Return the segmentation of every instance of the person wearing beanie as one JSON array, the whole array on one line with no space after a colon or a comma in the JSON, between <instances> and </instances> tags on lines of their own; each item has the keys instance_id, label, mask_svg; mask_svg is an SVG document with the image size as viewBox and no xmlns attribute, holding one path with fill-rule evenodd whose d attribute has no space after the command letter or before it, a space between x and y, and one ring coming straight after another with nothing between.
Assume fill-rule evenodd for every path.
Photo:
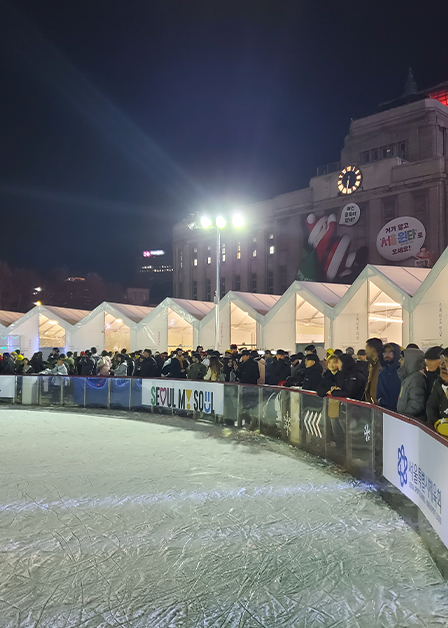
<instances>
[{"instance_id":1,"label":"person wearing beanie","mask_svg":"<svg viewBox=\"0 0 448 628\"><path fill-rule=\"evenodd\" d=\"M427 380L427 397L431 394L432 389L435 382L440 376L440 357L443 351L442 347L439 346L429 347L424 356L425 360L425 372Z\"/></svg>"},{"instance_id":2,"label":"person wearing beanie","mask_svg":"<svg viewBox=\"0 0 448 628\"><path fill-rule=\"evenodd\" d=\"M335 375L336 385L330 389L331 395L334 397L341 397L358 400L362 400L363 398L366 384L366 380L362 374L357 368L352 356L347 354L338 355L338 362L339 372Z\"/></svg>"},{"instance_id":3,"label":"person wearing beanie","mask_svg":"<svg viewBox=\"0 0 448 628\"><path fill-rule=\"evenodd\" d=\"M378 375L377 392L377 398L378 404L382 407L393 411L397 411L397 403L401 388L401 381L398 372L400 365L401 349L398 344L392 342L386 344L383 349L383 353L380 357L380 361L382 368Z\"/></svg>"},{"instance_id":4,"label":"person wearing beanie","mask_svg":"<svg viewBox=\"0 0 448 628\"><path fill-rule=\"evenodd\" d=\"M318 355L314 353L309 353L311 354L306 355L304 360L305 364L305 369L303 377L301 384L302 389L316 392L322 380L322 373L323 371Z\"/></svg>"},{"instance_id":5,"label":"person wearing beanie","mask_svg":"<svg viewBox=\"0 0 448 628\"><path fill-rule=\"evenodd\" d=\"M425 375L422 371L424 364L424 355L422 351L418 349L411 348L405 350L403 364L398 371L402 384L397 406L397 412L413 418L424 418L425 414L426 396L427 384Z\"/></svg>"}]
</instances>

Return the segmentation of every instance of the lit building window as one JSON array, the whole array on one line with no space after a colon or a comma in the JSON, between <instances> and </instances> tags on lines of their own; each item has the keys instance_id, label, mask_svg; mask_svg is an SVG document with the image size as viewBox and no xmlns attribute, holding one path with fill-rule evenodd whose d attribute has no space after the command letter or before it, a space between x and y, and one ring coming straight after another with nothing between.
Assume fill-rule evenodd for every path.
<instances>
[{"instance_id":1,"label":"lit building window","mask_svg":"<svg viewBox=\"0 0 448 628\"><path fill-rule=\"evenodd\" d=\"M253 237L253 243L256 243L257 242L257 238L255 237Z\"/></svg>"},{"instance_id":2,"label":"lit building window","mask_svg":"<svg viewBox=\"0 0 448 628\"><path fill-rule=\"evenodd\" d=\"M239 241L237 244L237 256L236 254L237 259L241 259L241 246Z\"/></svg>"},{"instance_id":3,"label":"lit building window","mask_svg":"<svg viewBox=\"0 0 448 628\"><path fill-rule=\"evenodd\" d=\"M269 253L270 255L274 254L275 247L274 246L270 246L269 249Z\"/></svg>"},{"instance_id":4,"label":"lit building window","mask_svg":"<svg viewBox=\"0 0 448 628\"><path fill-rule=\"evenodd\" d=\"M193 253L197 253L197 247L194 247L193 249Z\"/></svg>"},{"instance_id":5,"label":"lit building window","mask_svg":"<svg viewBox=\"0 0 448 628\"><path fill-rule=\"evenodd\" d=\"M183 266L183 252L181 251L179 252L179 256L180 268L184 267Z\"/></svg>"},{"instance_id":6,"label":"lit building window","mask_svg":"<svg viewBox=\"0 0 448 628\"><path fill-rule=\"evenodd\" d=\"M257 251L255 248L252 252L252 256L255 258L257 255Z\"/></svg>"},{"instance_id":7,"label":"lit building window","mask_svg":"<svg viewBox=\"0 0 448 628\"><path fill-rule=\"evenodd\" d=\"M269 240L273 240L274 238L274 234L270 233L272 234L269 234Z\"/></svg>"},{"instance_id":8,"label":"lit building window","mask_svg":"<svg viewBox=\"0 0 448 628\"><path fill-rule=\"evenodd\" d=\"M196 267L197 267L198 262L197 258L194 258L193 261L193 266Z\"/></svg>"},{"instance_id":9,"label":"lit building window","mask_svg":"<svg viewBox=\"0 0 448 628\"><path fill-rule=\"evenodd\" d=\"M207 251L211 251L211 247L209 244L207 247Z\"/></svg>"},{"instance_id":10,"label":"lit building window","mask_svg":"<svg viewBox=\"0 0 448 628\"><path fill-rule=\"evenodd\" d=\"M210 265L211 263L211 258L209 255L207 258L207 264Z\"/></svg>"},{"instance_id":11,"label":"lit building window","mask_svg":"<svg viewBox=\"0 0 448 628\"><path fill-rule=\"evenodd\" d=\"M225 262L226 257L226 253L225 244L223 244L221 248L222 263L223 262Z\"/></svg>"}]
</instances>

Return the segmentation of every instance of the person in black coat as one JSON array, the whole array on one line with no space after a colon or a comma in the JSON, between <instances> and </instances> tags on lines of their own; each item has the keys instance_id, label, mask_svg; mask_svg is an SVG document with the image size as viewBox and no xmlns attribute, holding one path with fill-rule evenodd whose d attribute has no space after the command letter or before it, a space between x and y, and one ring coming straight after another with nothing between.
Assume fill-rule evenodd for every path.
<instances>
[{"instance_id":1,"label":"person in black coat","mask_svg":"<svg viewBox=\"0 0 448 628\"><path fill-rule=\"evenodd\" d=\"M352 357L346 354L339 355L339 372L336 376L336 384L337 388L332 390L331 393L333 397L341 397L359 400L363 399L364 392L366 384L366 380L360 371L356 369L356 365Z\"/></svg>"},{"instance_id":2,"label":"person in black coat","mask_svg":"<svg viewBox=\"0 0 448 628\"><path fill-rule=\"evenodd\" d=\"M183 350L179 348L175 352L171 359L170 363L163 369L164 373L170 378L183 379L187 377L187 369L188 365L183 356Z\"/></svg>"},{"instance_id":3,"label":"person in black coat","mask_svg":"<svg viewBox=\"0 0 448 628\"><path fill-rule=\"evenodd\" d=\"M428 349L425 354L425 372L427 380L427 395L429 398L434 384L440 376L440 364L441 362L440 357L443 351L442 347L438 346L435 346Z\"/></svg>"},{"instance_id":4,"label":"person in black coat","mask_svg":"<svg viewBox=\"0 0 448 628\"><path fill-rule=\"evenodd\" d=\"M45 365L43 360L42 353L41 351L34 353L30 361L30 363L33 369L34 373L38 373L42 372L45 368Z\"/></svg>"},{"instance_id":5,"label":"person in black coat","mask_svg":"<svg viewBox=\"0 0 448 628\"><path fill-rule=\"evenodd\" d=\"M362 373L366 380L367 382L369 369L369 364L367 360L366 350L364 349L360 349L357 353L356 368Z\"/></svg>"},{"instance_id":6,"label":"person in black coat","mask_svg":"<svg viewBox=\"0 0 448 628\"><path fill-rule=\"evenodd\" d=\"M91 355L91 351L86 351L84 355L81 355L80 363L80 375L85 377L89 376L93 376L95 366L95 362Z\"/></svg>"},{"instance_id":7,"label":"person in black coat","mask_svg":"<svg viewBox=\"0 0 448 628\"><path fill-rule=\"evenodd\" d=\"M156 362L152 354L151 350L145 349L143 353L143 357L139 363L138 377L145 378L150 378L158 376L158 367Z\"/></svg>"},{"instance_id":8,"label":"person in black coat","mask_svg":"<svg viewBox=\"0 0 448 628\"><path fill-rule=\"evenodd\" d=\"M251 357L249 350L243 350L241 353L241 360L238 366L236 373L237 378L240 383L251 384L256 384L260 376L258 363Z\"/></svg>"},{"instance_id":9,"label":"person in black coat","mask_svg":"<svg viewBox=\"0 0 448 628\"><path fill-rule=\"evenodd\" d=\"M278 350L276 357L273 361L269 380L270 379L269 383L273 385L278 386L280 382L284 382L287 378L291 376L291 369L290 364L286 361L287 353L282 350Z\"/></svg>"},{"instance_id":10,"label":"person in black coat","mask_svg":"<svg viewBox=\"0 0 448 628\"><path fill-rule=\"evenodd\" d=\"M330 390L337 385L336 380L337 375L339 372L339 360L337 356L331 355L327 360L327 364L328 368L323 375L321 381L318 386L316 392L321 397L325 397Z\"/></svg>"},{"instance_id":11,"label":"person in black coat","mask_svg":"<svg viewBox=\"0 0 448 628\"><path fill-rule=\"evenodd\" d=\"M318 387L322 381L322 374L323 370L319 358L316 354L310 354L305 356L305 370L302 382L302 389L316 392Z\"/></svg>"}]
</instances>

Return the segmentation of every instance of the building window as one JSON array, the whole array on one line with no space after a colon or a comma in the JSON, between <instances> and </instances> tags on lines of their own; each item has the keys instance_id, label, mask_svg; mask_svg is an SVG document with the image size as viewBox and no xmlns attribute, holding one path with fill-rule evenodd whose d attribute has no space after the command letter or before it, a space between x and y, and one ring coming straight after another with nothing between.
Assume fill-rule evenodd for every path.
<instances>
[{"instance_id":1,"label":"building window","mask_svg":"<svg viewBox=\"0 0 448 628\"><path fill-rule=\"evenodd\" d=\"M197 267L198 263L197 256L197 247L193 247L192 252L193 262L193 266L196 267Z\"/></svg>"},{"instance_id":2,"label":"building window","mask_svg":"<svg viewBox=\"0 0 448 628\"><path fill-rule=\"evenodd\" d=\"M426 201L427 195L426 197L426 192L418 192L420 193L415 193L413 197L413 201L414 217L420 220L426 227Z\"/></svg>"},{"instance_id":3,"label":"building window","mask_svg":"<svg viewBox=\"0 0 448 628\"><path fill-rule=\"evenodd\" d=\"M193 266L196 267L197 267L198 262L197 258L194 258L193 261Z\"/></svg>"},{"instance_id":4,"label":"building window","mask_svg":"<svg viewBox=\"0 0 448 628\"><path fill-rule=\"evenodd\" d=\"M197 281L193 281L193 300L197 300Z\"/></svg>"},{"instance_id":5,"label":"building window","mask_svg":"<svg viewBox=\"0 0 448 628\"><path fill-rule=\"evenodd\" d=\"M211 301L211 280L212 279L208 278L206 280L206 287L205 300L207 301Z\"/></svg>"},{"instance_id":6,"label":"building window","mask_svg":"<svg viewBox=\"0 0 448 628\"><path fill-rule=\"evenodd\" d=\"M274 292L274 273L271 269L269 272L268 270L267 285L267 293L269 294L273 294Z\"/></svg>"},{"instance_id":7,"label":"building window","mask_svg":"<svg viewBox=\"0 0 448 628\"><path fill-rule=\"evenodd\" d=\"M196 254L197 254L197 247L194 247L193 249L193 253Z\"/></svg>"},{"instance_id":8,"label":"building window","mask_svg":"<svg viewBox=\"0 0 448 628\"><path fill-rule=\"evenodd\" d=\"M383 199L383 222L386 223L392 220L396 217L396 202L394 197L392 198Z\"/></svg>"},{"instance_id":9,"label":"building window","mask_svg":"<svg viewBox=\"0 0 448 628\"><path fill-rule=\"evenodd\" d=\"M226 253L225 244L223 244L221 248L221 254L222 262L225 262L226 258Z\"/></svg>"},{"instance_id":10,"label":"building window","mask_svg":"<svg viewBox=\"0 0 448 628\"><path fill-rule=\"evenodd\" d=\"M221 277L220 280L220 298L224 298L223 297L225 294L225 277Z\"/></svg>"},{"instance_id":11,"label":"building window","mask_svg":"<svg viewBox=\"0 0 448 628\"><path fill-rule=\"evenodd\" d=\"M403 159L406 159L407 152L406 149L406 142L400 142L399 147L399 157Z\"/></svg>"},{"instance_id":12,"label":"building window","mask_svg":"<svg viewBox=\"0 0 448 628\"><path fill-rule=\"evenodd\" d=\"M207 258L207 265L210 265L211 263L211 258L209 255Z\"/></svg>"},{"instance_id":13,"label":"building window","mask_svg":"<svg viewBox=\"0 0 448 628\"><path fill-rule=\"evenodd\" d=\"M182 298L183 296L183 284L181 283L179 283L178 290L178 294L179 298Z\"/></svg>"},{"instance_id":14,"label":"building window","mask_svg":"<svg viewBox=\"0 0 448 628\"><path fill-rule=\"evenodd\" d=\"M209 244L207 247L207 251L211 252L209 251L211 251L211 247Z\"/></svg>"},{"instance_id":15,"label":"building window","mask_svg":"<svg viewBox=\"0 0 448 628\"><path fill-rule=\"evenodd\" d=\"M236 291L240 291L241 287L240 275L235 275L234 278L234 290Z\"/></svg>"},{"instance_id":16,"label":"building window","mask_svg":"<svg viewBox=\"0 0 448 628\"><path fill-rule=\"evenodd\" d=\"M287 287L287 266L282 264L279 268L279 281L280 293L282 294L286 291Z\"/></svg>"},{"instance_id":17,"label":"building window","mask_svg":"<svg viewBox=\"0 0 448 628\"><path fill-rule=\"evenodd\" d=\"M275 248L272 244L269 248L269 254L272 255L273 255L275 251Z\"/></svg>"},{"instance_id":18,"label":"building window","mask_svg":"<svg viewBox=\"0 0 448 628\"><path fill-rule=\"evenodd\" d=\"M255 243L257 242L257 238L255 237L253 237L253 241L252 239L253 243Z\"/></svg>"},{"instance_id":19,"label":"building window","mask_svg":"<svg viewBox=\"0 0 448 628\"><path fill-rule=\"evenodd\" d=\"M236 256L238 260L241 259L241 246L240 242L237 243L236 252Z\"/></svg>"},{"instance_id":20,"label":"building window","mask_svg":"<svg viewBox=\"0 0 448 628\"><path fill-rule=\"evenodd\" d=\"M371 161L378 161L379 157L379 153L378 149L373 149L371 152Z\"/></svg>"},{"instance_id":21,"label":"building window","mask_svg":"<svg viewBox=\"0 0 448 628\"><path fill-rule=\"evenodd\" d=\"M254 259L257 255L257 250L255 249L253 249L252 253L252 257L254 257Z\"/></svg>"},{"instance_id":22,"label":"building window","mask_svg":"<svg viewBox=\"0 0 448 628\"><path fill-rule=\"evenodd\" d=\"M365 164L370 162L370 151L368 150L366 151L361 152L360 158L361 164Z\"/></svg>"},{"instance_id":23,"label":"building window","mask_svg":"<svg viewBox=\"0 0 448 628\"><path fill-rule=\"evenodd\" d=\"M272 234L269 234L269 240L273 240L274 238L274 234L270 233Z\"/></svg>"},{"instance_id":24,"label":"building window","mask_svg":"<svg viewBox=\"0 0 448 628\"><path fill-rule=\"evenodd\" d=\"M251 276L251 292L256 292L257 290L257 277L256 273L252 273Z\"/></svg>"},{"instance_id":25,"label":"building window","mask_svg":"<svg viewBox=\"0 0 448 628\"><path fill-rule=\"evenodd\" d=\"M179 265L182 270L183 264L183 251L179 251Z\"/></svg>"}]
</instances>

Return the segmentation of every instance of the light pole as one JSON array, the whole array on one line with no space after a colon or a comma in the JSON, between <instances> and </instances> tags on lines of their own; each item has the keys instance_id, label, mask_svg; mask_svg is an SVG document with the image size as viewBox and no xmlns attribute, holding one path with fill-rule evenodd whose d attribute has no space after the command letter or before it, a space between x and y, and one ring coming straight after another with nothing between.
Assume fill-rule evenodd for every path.
<instances>
[{"instance_id":1,"label":"light pole","mask_svg":"<svg viewBox=\"0 0 448 628\"><path fill-rule=\"evenodd\" d=\"M227 220L223 215L218 215L213 219L208 215L202 215L199 220L199 222L194 222L191 227L194 229L202 229L206 230L211 229L215 229L216 233L216 285L214 297L215 311L215 350L218 350L219 340L219 333L220 317L219 313L220 291L220 279L221 251L221 230L225 228L227 224ZM231 222L234 228L239 229L244 226L244 220L241 214L234 213L232 217Z\"/></svg>"}]
</instances>

